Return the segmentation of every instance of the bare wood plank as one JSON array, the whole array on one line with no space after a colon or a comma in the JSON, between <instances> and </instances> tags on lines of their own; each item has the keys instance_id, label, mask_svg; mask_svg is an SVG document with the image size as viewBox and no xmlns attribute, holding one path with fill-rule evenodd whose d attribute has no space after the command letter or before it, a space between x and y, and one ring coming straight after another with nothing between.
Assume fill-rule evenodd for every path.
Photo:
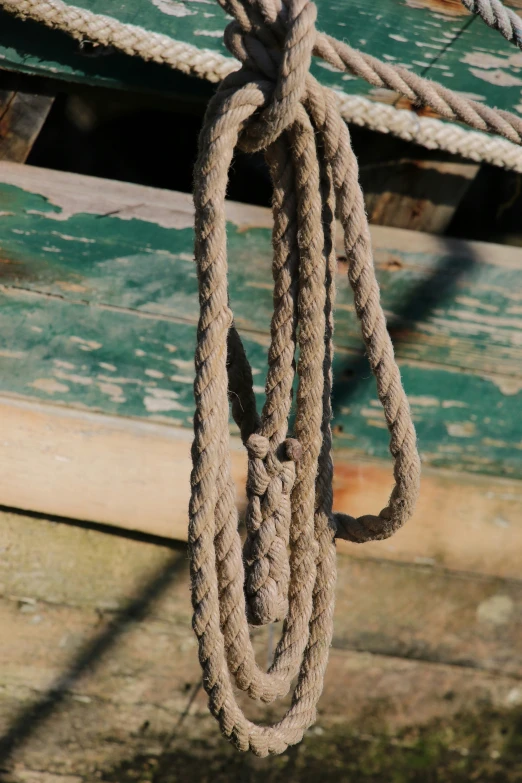
<instances>
[{"instance_id":1,"label":"bare wood plank","mask_svg":"<svg viewBox=\"0 0 522 783\"><path fill-rule=\"evenodd\" d=\"M0 160L18 163L25 163L49 113L55 96L32 94L16 90L0 90Z\"/></svg>"},{"instance_id":2,"label":"bare wood plank","mask_svg":"<svg viewBox=\"0 0 522 783\"><path fill-rule=\"evenodd\" d=\"M3 392L128 416L159 418L180 426L191 426L193 366L197 295L193 264L192 207L189 196L6 164L1 170L6 182L0 188L2 231L0 327L7 346L0 360ZM518 412L522 385L518 280L522 269L521 249L452 241L415 232L374 227L373 240L378 277L403 377L412 405L425 463L444 468L522 478L522 426ZM244 335L259 391L262 387L271 310L269 210L229 204L230 285L236 320ZM335 375L335 445L387 459L386 435L372 380L363 357L361 336L341 259L337 314Z\"/></svg>"},{"instance_id":3,"label":"bare wood plank","mask_svg":"<svg viewBox=\"0 0 522 783\"><path fill-rule=\"evenodd\" d=\"M151 626L133 630L78 682L74 682L41 722L29 724L24 740L8 762L14 774L5 783L33 783L37 779L21 777L26 768L57 775L75 776L74 783L93 781L116 766L132 769L140 757L162 762L182 772L188 756L194 754L194 764L203 746L207 763L216 757L229 769L242 758L221 738L217 725L208 713L205 697L200 690L190 704L199 677L191 661L198 662L193 652L160 637ZM513 704L515 688L508 678L492 677L481 672L356 653L332 652L316 726L308 734L299 752L313 765L316 748L322 748L329 762L320 780L335 780L336 760L343 758L339 748L357 749L354 736L366 742L378 739L386 749L390 740L412 746L420 735L434 741L444 727L463 756L479 757L484 748L496 758L513 758L508 739L516 728L517 711ZM0 728L6 731L46 700L45 690L5 684L0 709ZM28 678L37 678L45 666L45 677L64 673L56 661L56 650L63 635L63 627L47 619L53 635L43 639L41 658L32 661L24 655ZM488 728L487 744L478 749L476 734L482 720ZM352 769L359 755L363 770L366 757L362 748L352 758ZM248 714L258 719L264 712L253 704ZM270 759L259 763L271 777ZM173 780L164 772L153 780ZM147 648L152 654L146 661L141 657ZM62 621L73 619L62 613ZM22 649L15 641L12 650ZM86 628L84 640L88 642L89 632Z\"/></svg>"},{"instance_id":4,"label":"bare wood plank","mask_svg":"<svg viewBox=\"0 0 522 783\"><path fill-rule=\"evenodd\" d=\"M522 610L522 582L382 561L354 559L341 555L339 559L333 648L359 651L460 666L510 676L522 682L522 626L518 619ZM85 607L86 616L96 618L99 613L112 617L141 595L154 596L147 617L161 633L177 640L186 638L193 648L189 594L189 570L184 547L170 548L156 543L133 540L90 529L4 513L0 515L0 543L10 557L0 563L1 592L7 601L6 606L23 607L23 613L40 615L47 605ZM0 669L7 673L19 665L19 658L6 653ZM263 656L269 639L266 630L254 632ZM72 624L63 623L74 639L76 635ZM0 620L0 627L8 628L10 620Z\"/></svg>"},{"instance_id":5,"label":"bare wood plank","mask_svg":"<svg viewBox=\"0 0 522 783\"><path fill-rule=\"evenodd\" d=\"M452 160L427 159L407 157L396 161L388 161L381 165L361 166L361 182L363 189L368 217L373 224L438 234L442 234L448 227L458 207L479 170L479 165Z\"/></svg>"},{"instance_id":6,"label":"bare wood plank","mask_svg":"<svg viewBox=\"0 0 522 783\"><path fill-rule=\"evenodd\" d=\"M0 419L4 423L0 448L0 496L4 505L61 516L98 522L186 541L190 464L190 431L172 427L3 398L0 402ZM414 518L390 540L358 546L340 543L341 548L360 557L373 557L440 565L446 568L514 578L519 578L522 547L522 486L519 482L426 469L419 506ZM336 457L335 509L358 515L378 511L385 503L391 486L390 464L350 458L350 452L340 452ZM246 460L244 451L237 440L232 440L232 464L241 504L245 485Z\"/></svg>"},{"instance_id":7,"label":"bare wood plank","mask_svg":"<svg viewBox=\"0 0 522 783\"><path fill-rule=\"evenodd\" d=\"M35 769L46 775L72 776L74 783L89 783L117 765L133 765L137 756L178 763L204 742L210 754L220 754L227 748L207 710L204 694L196 689L201 677L190 615L186 552L85 527L1 513L0 518L0 628L0 756L3 768L12 770L5 783L49 783L45 778L30 777ZM444 727L443 742L464 750L463 756L481 758L485 749L506 764L522 701L520 626L517 619L522 604L522 584L376 562L356 562L340 556L335 639L319 709L318 726L307 737L299 753L317 753L316 737L331 761L353 736L415 745L417 736L432 742ZM266 629L253 637L261 662L269 654ZM251 717L266 716L266 708L249 705ZM380 642L382 655L361 651L374 648ZM124 780L123 772L107 779Z\"/></svg>"},{"instance_id":8,"label":"bare wood plank","mask_svg":"<svg viewBox=\"0 0 522 783\"><path fill-rule=\"evenodd\" d=\"M141 752L157 757L163 754L167 736L186 748L196 739L221 748L218 728L208 714L204 693L196 692L200 673L189 615L185 554L164 553L162 565L156 560L146 579L135 580L133 595L127 596L119 611L59 605L35 599L30 595L0 600L0 623L5 635L0 650L0 731L4 733L3 767L7 756L15 771L24 767L93 780L95 771L130 760ZM372 737L414 737L419 731L440 732L441 721L450 726L469 756L477 752L474 734L470 732L470 721L488 721L489 732L497 741L487 743L496 753L510 749L501 727L515 725L522 698L521 684L512 678L467 667L333 649L319 711L319 729L310 738L325 730L333 744L330 758L339 739L355 732ZM113 549L114 538L96 532L67 528L73 532L66 555L82 568L90 561L89 553L74 544L96 535L112 554L124 554L120 543ZM143 562L143 542L125 542L132 563ZM60 568L46 571L45 581L58 584L64 575ZM257 635L255 644L261 656L267 653L267 635ZM266 713L266 708L251 705L249 713L254 718ZM342 618L342 607L350 609L343 597L338 609L338 620ZM442 611L441 605L431 604L435 612ZM51 530L47 540L53 542L55 531ZM113 577L116 590L119 578ZM37 572L33 565L31 579Z\"/></svg>"}]
</instances>

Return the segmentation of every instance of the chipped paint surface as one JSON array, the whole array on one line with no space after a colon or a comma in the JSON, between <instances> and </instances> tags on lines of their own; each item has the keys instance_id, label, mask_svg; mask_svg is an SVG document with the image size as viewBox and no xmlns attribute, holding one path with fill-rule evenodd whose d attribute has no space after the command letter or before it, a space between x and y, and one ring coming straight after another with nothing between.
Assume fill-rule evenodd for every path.
<instances>
[{"instance_id":1,"label":"chipped paint surface","mask_svg":"<svg viewBox=\"0 0 522 783\"><path fill-rule=\"evenodd\" d=\"M425 9L439 14L446 15L450 17L455 16L465 16L469 14L462 4L460 0L406 0L406 5L413 8Z\"/></svg>"},{"instance_id":2,"label":"chipped paint surface","mask_svg":"<svg viewBox=\"0 0 522 783\"><path fill-rule=\"evenodd\" d=\"M470 73L477 78L485 81L499 87L510 87L514 86L518 87L522 85L522 81L519 77L499 69L493 70L485 69L471 68Z\"/></svg>"},{"instance_id":3,"label":"chipped paint surface","mask_svg":"<svg viewBox=\"0 0 522 783\"><path fill-rule=\"evenodd\" d=\"M151 0L152 4L160 11L168 16L181 17L188 16L195 13L189 9L185 3L174 0Z\"/></svg>"},{"instance_id":4,"label":"chipped paint surface","mask_svg":"<svg viewBox=\"0 0 522 783\"><path fill-rule=\"evenodd\" d=\"M520 56L507 41L476 18L472 19L460 0L379 0L371 5L365 0L323 0L319 5L319 27L327 33L349 42L366 52L406 66L416 72L441 80L462 92L481 95L481 99L500 108L515 109L522 105L519 77ZM76 44L41 28L28 32L21 22L7 17L0 27L0 57L7 67L26 72L98 84L127 85L182 92L187 90L187 84L174 73L117 54L107 58L84 58ZM221 37L227 20L218 4L191 0L75 0L74 4L97 13L113 16L124 23L138 24L153 32L163 33L201 48L227 53ZM323 83L350 94L366 94L379 100L379 93L360 80L339 73L316 63L313 67L314 73ZM195 79L190 88L193 97L197 91L204 100L210 95L209 86ZM520 10L518 0L512 0L510 6ZM491 66L493 59L499 60L496 72Z\"/></svg>"},{"instance_id":5,"label":"chipped paint surface","mask_svg":"<svg viewBox=\"0 0 522 783\"><path fill-rule=\"evenodd\" d=\"M63 231L56 233L56 218L61 209L47 199L48 183L41 187L38 172L25 172L34 179L31 192L0 183L0 208L9 205L0 218L0 325L4 341L0 354L0 393L42 399L87 409L192 427L193 352L196 339L197 297L192 255L193 237L191 228L166 228L151 218L124 220L117 210L107 217L77 210L62 221ZM519 281L522 271L521 249L462 243L410 232L378 228L373 230L373 245L383 301L418 432L423 462L441 467L522 478L522 309ZM388 438L382 412L376 399L374 383L365 360L351 295L342 275L338 288L334 405L336 446L360 455L388 458ZM228 223L231 300L254 370L257 394L262 398L272 300L269 211L250 209L250 227ZM142 204L149 189L132 188L120 196L121 183L105 183L104 198L128 203L128 191ZM51 236L57 253L44 253ZM178 210L184 214L185 196L179 196ZM88 188L82 186L85 201L90 204ZM176 221L174 201L168 206Z\"/></svg>"}]
</instances>

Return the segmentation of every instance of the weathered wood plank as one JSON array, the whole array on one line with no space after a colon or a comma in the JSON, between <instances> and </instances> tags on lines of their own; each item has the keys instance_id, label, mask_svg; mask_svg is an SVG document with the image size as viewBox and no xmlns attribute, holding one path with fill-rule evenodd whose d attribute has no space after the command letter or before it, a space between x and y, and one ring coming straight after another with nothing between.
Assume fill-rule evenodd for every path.
<instances>
[{"instance_id":1,"label":"weathered wood plank","mask_svg":"<svg viewBox=\"0 0 522 783\"><path fill-rule=\"evenodd\" d=\"M410 565L351 559L341 556L338 561L334 648L447 664L498 673L522 682L522 582ZM40 630L33 625L41 625L40 641L43 648L48 625L44 622L48 604L64 606L71 603L89 608L84 619L88 628L98 625L98 613L108 613L107 622L151 582L164 577L165 585L147 621L153 626L150 632L179 642L195 652L195 643L191 635L191 616L188 561L181 546L176 551L150 543L120 540L116 537L96 531L52 525L44 520L29 520L1 515L0 520L0 541L9 553L9 562L0 566L4 604L0 603L0 624L7 640L22 632L30 634L32 638L16 642L25 646L28 656L34 656L33 644ZM16 650L5 645L0 657L0 668L6 681L38 690L49 686L49 682L16 679L25 669ZM74 622L61 620L57 611L56 623L61 624L71 640L57 651L59 665L67 660L82 634L74 629ZM31 623L30 615L16 633L20 605L25 613L40 618ZM268 643L265 630L255 632L261 649ZM145 656L141 653L134 664L143 667Z\"/></svg>"},{"instance_id":2,"label":"weathered wood plank","mask_svg":"<svg viewBox=\"0 0 522 783\"><path fill-rule=\"evenodd\" d=\"M496 770L507 783L518 783L516 688L511 680L461 668L411 662L388 657L332 652L316 726L307 735L297 754L291 752L278 761L294 776L276 777L272 773L274 760L255 761L257 776L246 779L261 781L260 773L275 781L297 781L316 779L338 781L339 767L357 772L375 768L388 778L400 767L406 777L413 770L445 768L453 754L453 769L471 772L483 768ZM42 720L27 723L20 746L3 763L5 783L90 783L94 780L131 781L137 769L160 783L192 779L207 783L230 780L230 773L239 775L253 763L236 752L220 737L216 722L210 717L201 690L189 706L197 681L192 667L187 681L187 659L197 662L195 653L184 650L159 668L154 687L155 702L147 701L147 689L136 674L135 654L157 646L164 657L172 655L173 646L146 628L137 640L124 642L129 651L111 650L105 662L93 667L93 674L71 687ZM5 685L0 706L0 725L4 730L43 711L38 705L48 703L44 692ZM54 650L64 633L55 626ZM295 765L288 762L297 755L300 777L295 777ZM48 673L62 673L47 659ZM43 775L68 777L30 777L32 769ZM45 663L31 661L29 673ZM261 711L251 707L248 714L259 718ZM227 771L216 779L214 767ZM121 690L131 698L113 698ZM505 765L514 770L508 778ZM112 694L103 694L104 685ZM154 659L146 664L158 665Z\"/></svg>"},{"instance_id":3,"label":"weathered wood plank","mask_svg":"<svg viewBox=\"0 0 522 783\"><path fill-rule=\"evenodd\" d=\"M4 342L0 363L2 392L106 412L190 426L192 406L192 359L197 315L195 274L192 258L192 211L190 196L5 164L0 165L1 291L0 320ZM453 241L410 232L373 228L374 251L385 308L418 429L423 459L433 466L522 478L522 423L518 414L521 394L520 301L518 281L522 267L521 249ZM253 364L258 392L262 390L271 309L269 211L229 204L229 242L232 303ZM388 458L387 439L372 380L362 353L359 329L344 278L340 280L337 313L335 381L336 446L360 455Z\"/></svg>"},{"instance_id":4,"label":"weathered wood plank","mask_svg":"<svg viewBox=\"0 0 522 783\"><path fill-rule=\"evenodd\" d=\"M133 421L69 409L0 398L0 418L3 424L0 446L0 497L4 505L76 519L92 521L186 541L190 467L190 431L149 422ZM522 555L522 484L507 480L424 469L422 492L415 518L390 540L358 546L340 542L338 547L359 557L373 557L438 565L448 569L519 578ZM348 451L335 455L335 509L357 515L377 511L386 504L391 484L390 463L361 460ZM232 440L233 473L238 487L240 506L244 501L246 458L237 439ZM37 551L47 551L48 546L42 544Z\"/></svg>"},{"instance_id":5,"label":"weathered wood plank","mask_svg":"<svg viewBox=\"0 0 522 783\"><path fill-rule=\"evenodd\" d=\"M171 744L180 749L197 738L213 748L220 742L217 728L206 709L204 694L195 691L201 675L190 620L187 561L184 551L75 526L0 514L0 547L9 556L1 561L0 625L3 631L0 649L0 754L3 769L13 766L16 783L25 768L94 780L94 771L131 761L139 753L159 758ZM520 682L520 628L521 583L459 575L373 562L360 563L339 557L340 576L336 616L336 635L319 712L318 731L310 733L307 743L322 730L333 739L354 734L413 742L420 731L440 732L442 724L452 726L454 745L473 757L486 749L510 757L508 740L515 729L522 701ZM261 659L269 650L265 631L253 638ZM486 741L475 736L480 723L487 725ZM379 635L382 655L352 649L374 649ZM248 713L254 717L267 711L252 704Z\"/></svg>"},{"instance_id":6,"label":"weathered wood plank","mask_svg":"<svg viewBox=\"0 0 522 783\"><path fill-rule=\"evenodd\" d=\"M192 420L192 360L197 327L175 319L139 316L134 313L70 303L58 298L34 296L10 290L0 293L0 324L5 343L0 359L2 393L56 402L64 405L190 427ZM487 378L441 366L401 361L403 379L411 399L424 462L432 466L522 478L522 423L518 417L520 380L494 376ZM374 382L363 360L352 352L338 349L333 369L337 380L334 399L336 447L351 450L355 457L388 458L388 440L381 409L375 398ZM257 391L262 394L268 337L263 334L243 331L244 341L256 375Z\"/></svg>"},{"instance_id":7,"label":"weathered wood plank","mask_svg":"<svg viewBox=\"0 0 522 783\"><path fill-rule=\"evenodd\" d=\"M193 206L189 195L58 172L0 163L0 218L4 284L77 301L86 301L196 321L195 309L186 303L195 301L196 287L192 257ZM406 358L493 374L519 377L521 353L516 338L519 327L516 286L522 261L520 248L454 240L372 227L372 240L385 307L400 350ZM230 264L235 307L241 327L266 332L272 308L270 280L270 211L262 208L228 203ZM340 347L356 349L362 344L346 284L340 277L337 340ZM497 349L490 357L485 349L493 341ZM338 235L338 249L342 259L342 240ZM246 264L255 253L256 264Z\"/></svg>"},{"instance_id":8,"label":"weathered wood plank","mask_svg":"<svg viewBox=\"0 0 522 783\"><path fill-rule=\"evenodd\" d=\"M360 179L364 194L366 210L372 224L439 234L445 233L458 207L468 190L479 169L479 165L447 159L432 158L424 158L407 157L361 167Z\"/></svg>"},{"instance_id":9,"label":"weathered wood plank","mask_svg":"<svg viewBox=\"0 0 522 783\"><path fill-rule=\"evenodd\" d=\"M21 163L25 162L48 115L54 100L54 96L25 93L19 90L0 90L0 160Z\"/></svg>"},{"instance_id":10,"label":"weathered wood plank","mask_svg":"<svg viewBox=\"0 0 522 783\"><path fill-rule=\"evenodd\" d=\"M88 43L83 47L75 40L60 31L50 30L37 23L16 19L10 14L0 9L0 58L1 68L11 72L53 79L71 84L84 84L121 89L127 89L168 95L170 100L182 99L204 104L212 94L215 87L210 83L152 63L146 63L138 58L132 58L109 49L92 50Z\"/></svg>"},{"instance_id":11,"label":"weathered wood plank","mask_svg":"<svg viewBox=\"0 0 522 783\"><path fill-rule=\"evenodd\" d=\"M319 27L328 33L347 40L362 50L401 64L501 108L520 110L520 73L521 55L504 39L477 19L469 16L458 0L383 0L369 8L366 0L331 0L319 3ZM172 89L176 80L163 69L129 60L111 51L91 52L88 47L83 49L60 33L11 19L3 12L0 30L0 54L4 68L97 84ZM149 30L164 33L198 47L226 53L221 39L226 20L221 8L192 0L147 0L138 4L136 0L75 0L74 4L94 12L113 16L124 23L139 24ZM313 69L323 83L348 93L363 93L387 101L394 101L397 97L371 87L348 75L339 74L318 62ZM187 92L194 90L189 81L185 83ZM519 0L512 0L511 5L520 9Z\"/></svg>"}]
</instances>

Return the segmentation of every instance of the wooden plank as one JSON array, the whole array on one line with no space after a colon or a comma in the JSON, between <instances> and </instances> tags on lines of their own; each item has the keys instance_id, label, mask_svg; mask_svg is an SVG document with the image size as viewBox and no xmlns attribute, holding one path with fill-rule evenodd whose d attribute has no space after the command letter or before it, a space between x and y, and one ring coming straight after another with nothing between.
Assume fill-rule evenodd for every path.
<instances>
[{"instance_id":1,"label":"wooden plank","mask_svg":"<svg viewBox=\"0 0 522 783\"><path fill-rule=\"evenodd\" d=\"M54 100L53 96L26 93L19 90L0 90L0 160L24 164L32 148L48 115Z\"/></svg>"},{"instance_id":2,"label":"wooden plank","mask_svg":"<svg viewBox=\"0 0 522 783\"><path fill-rule=\"evenodd\" d=\"M522 626L519 619L522 608L522 582L409 564L350 558L341 555L338 559L334 648L378 654L494 672L522 681ZM116 535L76 526L2 513L0 517L0 541L10 558L0 564L1 592L7 601L0 625L3 629L11 624L9 602L17 609L17 603L29 599L44 611L47 605L86 607L91 611L111 614L122 610L148 583L167 571L169 579L148 620L166 628L162 633L178 638L191 631L191 611L189 599L189 566L183 546L173 548L148 541L123 539ZM6 651L0 667L5 672L18 667L20 658ZM265 631L255 631L260 646L268 644ZM65 644L61 655L69 656Z\"/></svg>"},{"instance_id":3,"label":"wooden plank","mask_svg":"<svg viewBox=\"0 0 522 783\"><path fill-rule=\"evenodd\" d=\"M19 747L3 762L5 783L88 783L97 779L124 781L139 769L142 775L158 770L154 778L159 783L170 783L172 769L188 775L184 779L211 780L196 771L217 766L236 776L253 762L241 755L220 737L216 722L210 717L201 690L191 702L197 683L195 651L182 648L149 624L140 631L134 628L101 663L92 664L93 674L71 684L66 692L45 711L40 705L49 701L45 691L21 685L4 685L0 713L0 724L6 733L23 719L44 713L44 717L26 724ZM518 781L518 756L511 740L516 734L518 713L511 700L518 691L508 679L462 669L360 654L332 652L316 726L307 735L298 752L298 767L327 781L338 780L340 766L363 772L370 765L387 778L400 767L405 775L418 768L427 748L437 748L428 755L430 771L463 768L473 773L485 767L502 773L506 764L514 771L501 779L511 783ZM64 628L54 621L49 640L40 642L41 625L25 638L31 649L41 649L39 656L28 661L23 676L33 680L43 668L45 677L62 674L55 662ZM255 768L271 776L270 759L256 762ZM263 711L255 707L249 709L250 717L260 718ZM22 647L14 638L9 646L12 653ZM286 769L291 752L278 762ZM70 613L62 613L61 621L70 622ZM33 772L58 778L26 776ZM83 641L89 642L88 631L83 629ZM78 623L71 624L78 633Z\"/></svg>"},{"instance_id":4,"label":"wooden plank","mask_svg":"<svg viewBox=\"0 0 522 783\"><path fill-rule=\"evenodd\" d=\"M160 424L125 419L3 398L0 402L0 419L4 423L0 445L0 497L4 505L55 515L98 522L170 538L187 539L191 431ZM448 569L519 578L522 553L522 483L504 479L477 477L425 468L420 501L414 519L390 540L358 546L339 542L339 548L354 555L438 565ZM353 514L374 513L385 505L391 485L390 463L357 459L349 452L337 452L335 463L335 509ZM233 472L238 488L240 506L244 501L246 458L237 440L232 441Z\"/></svg>"},{"instance_id":5,"label":"wooden plank","mask_svg":"<svg viewBox=\"0 0 522 783\"><path fill-rule=\"evenodd\" d=\"M9 556L1 561L0 625L4 631L0 654L0 755L3 769L12 769L15 781L28 769L93 781L99 773L143 755L158 759L172 746L172 754L200 740L212 750L226 747L207 711L204 694L196 690L200 677L188 595L188 567L185 552L145 541L121 537L91 529L1 513L0 518L0 546ZM398 742L414 748L418 736L436 737L443 731L443 745L465 749L463 756L480 759L485 747L508 761L516 750L509 739L516 730L522 698L519 675L521 658L519 613L522 583L432 572L412 567L357 562L341 557L335 640L319 710L318 729L309 733L302 749L314 747L313 738L325 736L331 760L355 733L356 737ZM261 660L267 653L268 637L264 630L253 638ZM378 634L384 642L383 655L344 648L373 649ZM250 705L249 714L254 718L266 713L266 708ZM480 733L480 725L486 726L487 740ZM124 780L122 771L114 780Z\"/></svg>"},{"instance_id":6,"label":"wooden plank","mask_svg":"<svg viewBox=\"0 0 522 783\"><path fill-rule=\"evenodd\" d=\"M192 420L193 351L196 339L196 326L173 318L151 316L102 307L88 307L84 304L9 290L0 293L0 325L5 343L0 360L2 393L32 399L42 399L73 407L190 427ZM427 465L518 478L522 478L522 422L518 419L520 378L498 376L482 377L442 366L404 360L400 362L404 382L412 403L423 459ZM381 408L375 399L374 382L362 357L339 347L334 364L336 382L334 402L336 448L349 450L354 458L369 457L388 459L388 439ZM244 342L256 375L256 390L262 395L268 336L252 331L243 331Z\"/></svg>"},{"instance_id":7,"label":"wooden plank","mask_svg":"<svg viewBox=\"0 0 522 783\"><path fill-rule=\"evenodd\" d=\"M203 105L209 98L215 88L212 84L153 63L146 63L138 58L132 58L109 49L103 49L96 52L89 51L89 45L83 47L76 41L65 34L55 30L50 30L37 23L23 21L0 9L0 56L1 68L6 71L58 80L72 85L84 84L168 95L170 100L177 98Z\"/></svg>"},{"instance_id":8,"label":"wooden plank","mask_svg":"<svg viewBox=\"0 0 522 783\"><path fill-rule=\"evenodd\" d=\"M501 108L518 110L520 103L520 54L504 39L477 19L469 16L457 0L381 0L369 9L366 0L330 0L320 5L319 28L343 40L349 34L350 43L370 53L405 66ZM132 61L111 51L92 52L67 39L63 34L9 18L4 11L0 28L0 54L4 68L88 83L169 90L173 85L173 77L164 69ZM210 8L195 0L123 0L74 0L76 5L94 12L112 16L125 23L138 24L154 32L161 32L201 48L226 53L221 38L226 21L224 14L217 4ZM342 75L317 62L313 69L323 83L350 94L365 94L388 102L396 100L396 96L371 87L348 75ZM198 88L184 82L187 93ZM513 0L512 6L519 9L518 0Z\"/></svg>"},{"instance_id":9,"label":"wooden plank","mask_svg":"<svg viewBox=\"0 0 522 783\"><path fill-rule=\"evenodd\" d=\"M479 169L479 165L452 160L450 156L432 159L428 156L417 156L409 156L361 167L361 184L363 188L366 210L370 221L377 225L441 234L446 231L458 207L468 190Z\"/></svg>"},{"instance_id":10,"label":"wooden plank","mask_svg":"<svg viewBox=\"0 0 522 783\"><path fill-rule=\"evenodd\" d=\"M192 258L193 207L190 195L77 175L0 163L1 248L4 265L2 277L5 285L58 296L71 301L86 301L196 322L195 307L196 286ZM521 355L515 343L518 328L516 283L522 263L522 252L518 248L432 237L417 233L372 227L373 247L384 304L400 350L406 358L492 374L519 376ZM270 284L270 210L228 202L230 268L237 319L243 328L266 332L272 308ZM338 346L352 350L360 347L360 335L344 278L339 278ZM485 349L492 339L498 349L490 357ZM254 252L257 261L245 271L245 262ZM342 259L342 238L338 235L338 251Z\"/></svg>"},{"instance_id":11,"label":"wooden plank","mask_svg":"<svg viewBox=\"0 0 522 783\"><path fill-rule=\"evenodd\" d=\"M113 414L191 426L193 365L192 360L197 315L195 274L192 258L192 208L189 196L9 164L0 164L1 260L0 322L4 341L0 363L0 392ZM518 248L454 241L416 233L375 227L372 234L378 275L388 320L419 433L422 455L426 465L522 479L522 425L519 415L521 389L520 298L518 282L522 265L522 253ZM229 204L229 252L232 303L254 367L257 391L262 392L271 309L269 210ZM353 457L388 458L387 438L372 379L362 353L360 333L345 280L339 280L334 401L336 448L349 450ZM340 255L340 273L346 266Z\"/></svg>"}]
</instances>

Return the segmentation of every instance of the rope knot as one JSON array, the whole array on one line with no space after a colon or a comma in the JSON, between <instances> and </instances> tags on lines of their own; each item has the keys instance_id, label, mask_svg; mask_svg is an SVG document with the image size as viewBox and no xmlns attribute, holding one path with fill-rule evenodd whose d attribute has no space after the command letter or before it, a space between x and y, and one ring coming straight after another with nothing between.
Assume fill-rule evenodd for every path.
<instances>
[{"instance_id":1,"label":"rope knot","mask_svg":"<svg viewBox=\"0 0 522 783\"><path fill-rule=\"evenodd\" d=\"M267 455L269 451L270 445L268 438L259 434L253 433L247 440L245 445L250 459L254 459L255 458L263 460Z\"/></svg>"},{"instance_id":2,"label":"rope knot","mask_svg":"<svg viewBox=\"0 0 522 783\"><path fill-rule=\"evenodd\" d=\"M309 70L316 37L315 23L317 14L316 6L309 0L219 0L227 12L235 18L225 31L225 43L230 52L243 64L241 70L228 78L228 85L238 86L253 82L266 93L266 103L259 114L249 120L248 125L241 134L240 145L244 151L252 152L265 149L275 142L283 132L293 124L306 91L306 77Z\"/></svg>"},{"instance_id":3,"label":"rope knot","mask_svg":"<svg viewBox=\"0 0 522 783\"><path fill-rule=\"evenodd\" d=\"M269 438L254 432L245 443L249 458L248 465L247 494L249 500L246 517L246 524L248 534L244 549L244 557L248 570L245 588L248 604L248 620L253 625L264 625L284 618L288 608L289 567L286 552L288 546L291 514L291 494L295 480L295 463L302 455L301 443L292 438L288 438L276 448L271 448Z\"/></svg>"},{"instance_id":4,"label":"rope knot","mask_svg":"<svg viewBox=\"0 0 522 783\"><path fill-rule=\"evenodd\" d=\"M297 439L293 438L287 438L283 443L284 451L286 458L291 461L296 463L301 460L303 451L301 443Z\"/></svg>"}]
</instances>

